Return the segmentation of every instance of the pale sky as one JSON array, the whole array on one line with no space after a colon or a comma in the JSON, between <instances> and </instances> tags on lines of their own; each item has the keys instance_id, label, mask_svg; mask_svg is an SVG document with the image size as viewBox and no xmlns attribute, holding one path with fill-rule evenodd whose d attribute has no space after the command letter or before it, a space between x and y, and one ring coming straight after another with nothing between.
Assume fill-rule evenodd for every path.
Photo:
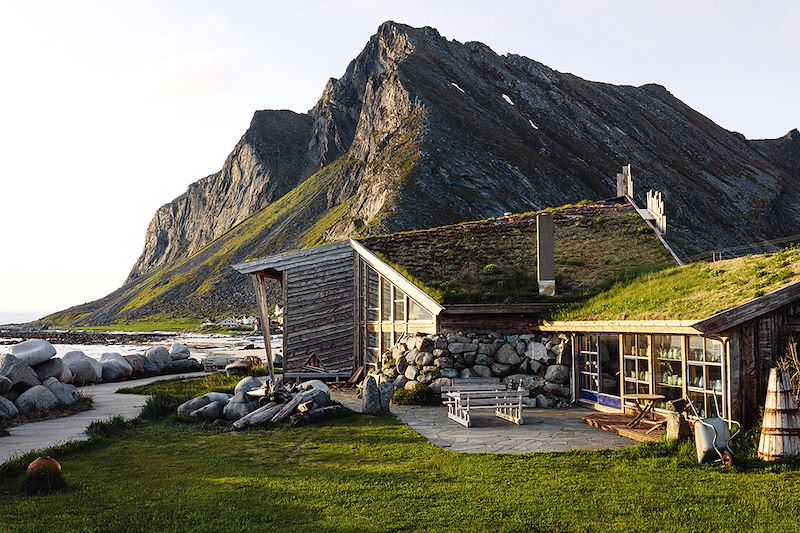
<instances>
[{"instance_id":1,"label":"pale sky","mask_svg":"<svg viewBox=\"0 0 800 533\"><path fill-rule=\"evenodd\" d=\"M750 138L779 137L800 124L800 1L570 1L354 1L350 2L184 1L0 1L0 229L0 311L43 314L101 297L119 286L140 253L147 225L156 209L184 191L191 182L218 170L258 108L309 110L319 97L328 77L339 77L383 20L436 27L443 36L461 41L480 40L499 53L517 53L585 78L621 84L661 83L679 98L728 129L740 131Z\"/></svg>"}]
</instances>

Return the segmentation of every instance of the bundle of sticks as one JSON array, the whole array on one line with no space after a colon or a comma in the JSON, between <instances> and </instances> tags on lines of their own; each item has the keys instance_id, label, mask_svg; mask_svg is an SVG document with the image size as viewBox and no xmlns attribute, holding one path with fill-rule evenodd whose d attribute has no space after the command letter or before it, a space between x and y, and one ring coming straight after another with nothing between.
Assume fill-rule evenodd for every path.
<instances>
[{"instance_id":1,"label":"bundle of sticks","mask_svg":"<svg viewBox=\"0 0 800 533\"><path fill-rule=\"evenodd\" d=\"M250 427L268 424L277 424L292 417L292 422L324 420L344 413L348 410L337 403L331 402L329 391L316 388L303 389L303 384L289 384L277 382L270 387L267 383L267 389L260 401L263 405L233 423L233 430L242 430Z\"/></svg>"}]
</instances>

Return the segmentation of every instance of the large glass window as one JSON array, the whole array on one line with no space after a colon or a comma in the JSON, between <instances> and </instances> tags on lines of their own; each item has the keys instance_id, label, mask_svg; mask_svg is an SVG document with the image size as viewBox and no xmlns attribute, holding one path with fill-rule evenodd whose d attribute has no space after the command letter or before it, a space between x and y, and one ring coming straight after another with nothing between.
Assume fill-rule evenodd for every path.
<instances>
[{"instance_id":1,"label":"large glass window","mask_svg":"<svg viewBox=\"0 0 800 533\"><path fill-rule=\"evenodd\" d=\"M625 395L640 394L651 394L650 335L623 335L623 357L624 391Z\"/></svg>"},{"instance_id":2,"label":"large glass window","mask_svg":"<svg viewBox=\"0 0 800 533\"><path fill-rule=\"evenodd\" d=\"M657 371L656 376L656 394L666 397L655 406L665 409L669 401L679 399L684 396L684 359L683 336L673 335L653 335L653 347Z\"/></svg>"},{"instance_id":3,"label":"large glass window","mask_svg":"<svg viewBox=\"0 0 800 533\"><path fill-rule=\"evenodd\" d=\"M691 336L689 340L689 354L687 362L687 386L688 396L700 416L706 417L724 414L724 406L723 353L722 341L695 336Z\"/></svg>"}]
</instances>

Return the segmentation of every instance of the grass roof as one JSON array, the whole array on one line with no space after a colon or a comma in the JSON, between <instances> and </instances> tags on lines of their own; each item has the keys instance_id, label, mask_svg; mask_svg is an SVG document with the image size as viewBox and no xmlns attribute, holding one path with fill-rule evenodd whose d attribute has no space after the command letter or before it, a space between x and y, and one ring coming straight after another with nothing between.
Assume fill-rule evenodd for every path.
<instances>
[{"instance_id":1,"label":"grass roof","mask_svg":"<svg viewBox=\"0 0 800 533\"><path fill-rule=\"evenodd\" d=\"M584 302L563 308L553 314L553 320L701 320L723 311L736 307L764 294L800 280L800 249L793 248L772 254L754 255L712 263L697 263L682 267L677 267L642 275L630 282L618 284Z\"/></svg>"},{"instance_id":2,"label":"grass roof","mask_svg":"<svg viewBox=\"0 0 800 533\"><path fill-rule=\"evenodd\" d=\"M557 294L555 298L539 297L536 273L536 212L364 239L362 243L441 303L528 303L546 301L573 301L585 299L623 280L629 280L642 273L667 268L676 264L650 228L629 205L605 204L591 204L545 210L553 214L555 237L555 267Z\"/></svg>"}]
</instances>

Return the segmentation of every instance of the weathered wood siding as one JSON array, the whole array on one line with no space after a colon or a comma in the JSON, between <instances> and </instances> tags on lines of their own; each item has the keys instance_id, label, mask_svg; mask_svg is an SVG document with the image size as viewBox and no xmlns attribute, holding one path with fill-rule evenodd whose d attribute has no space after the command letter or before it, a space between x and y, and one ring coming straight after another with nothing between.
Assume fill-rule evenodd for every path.
<instances>
[{"instance_id":1,"label":"weathered wood siding","mask_svg":"<svg viewBox=\"0 0 800 533\"><path fill-rule=\"evenodd\" d=\"M285 301L284 316L284 364L287 371L297 371L314 352L328 371L352 371L354 367L354 312L355 308L354 259L352 250L349 246L336 248L316 255L312 259L291 265L284 272L285 277L284 290Z\"/></svg>"}]
</instances>

